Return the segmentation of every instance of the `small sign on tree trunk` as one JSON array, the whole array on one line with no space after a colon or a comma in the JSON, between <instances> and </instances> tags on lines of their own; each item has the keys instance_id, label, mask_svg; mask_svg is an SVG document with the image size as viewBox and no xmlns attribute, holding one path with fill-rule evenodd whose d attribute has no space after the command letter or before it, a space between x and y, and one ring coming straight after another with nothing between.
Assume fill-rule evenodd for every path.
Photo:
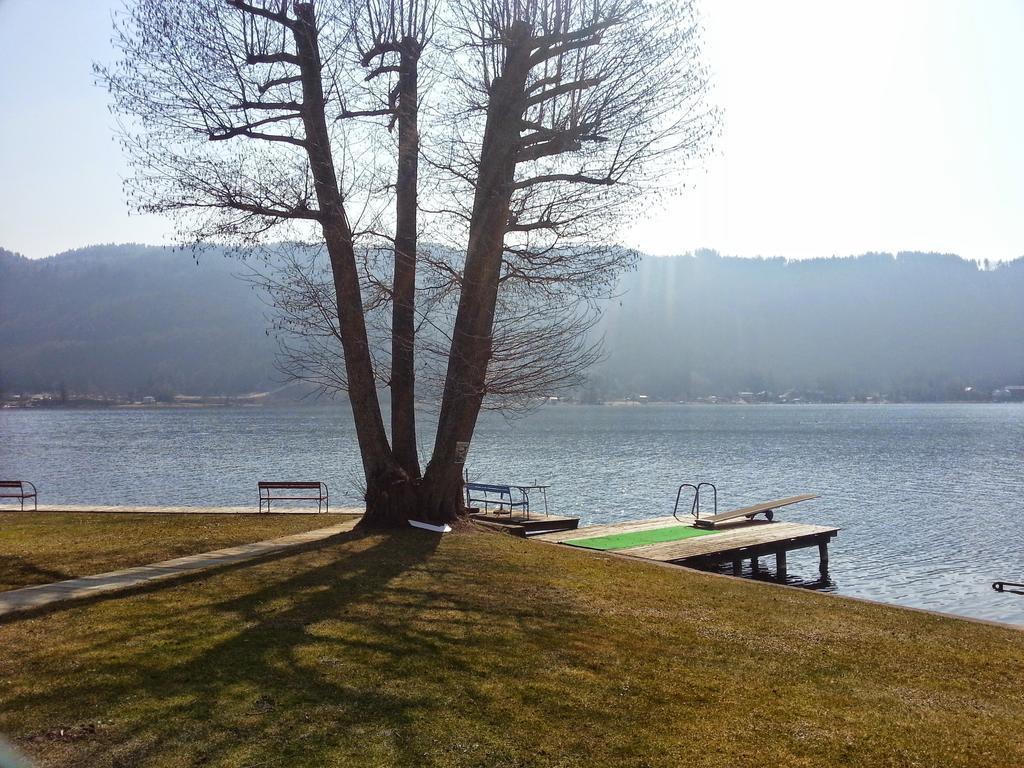
<instances>
[{"instance_id":1,"label":"small sign on tree trunk","mask_svg":"<svg viewBox=\"0 0 1024 768\"><path fill-rule=\"evenodd\" d=\"M455 457L455 464L465 464L470 444L469 442L458 441L456 444Z\"/></svg>"}]
</instances>

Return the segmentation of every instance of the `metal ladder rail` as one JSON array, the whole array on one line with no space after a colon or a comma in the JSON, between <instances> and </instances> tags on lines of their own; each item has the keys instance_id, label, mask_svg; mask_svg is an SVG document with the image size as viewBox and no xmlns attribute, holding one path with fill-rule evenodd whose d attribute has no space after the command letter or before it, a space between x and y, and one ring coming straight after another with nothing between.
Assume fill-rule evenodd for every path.
<instances>
[{"instance_id":1,"label":"metal ladder rail","mask_svg":"<svg viewBox=\"0 0 1024 768\"><path fill-rule=\"evenodd\" d=\"M699 488L697 485L690 483L683 483L678 487L676 500L673 512L673 516L678 522L678 509L683 489L688 488L693 489L694 493L694 500L691 509L691 516L698 507L699 493Z\"/></svg>"},{"instance_id":2,"label":"metal ladder rail","mask_svg":"<svg viewBox=\"0 0 1024 768\"><path fill-rule=\"evenodd\" d=\"M709 482L700 482L696 485L698 489L697 493L697 497L695 500L695 511L694 518L699 519L700 510L699 497L700 488L707 486L711 488L713 492L713 516L718 514L717 509L717 487L713 484Z\"/></svg>"},{"instance_id":3,"label":"metal ladder rail","mask_svg":"<svg viewBox=\"0 0 1024 768\"><path fill-rule=\"evenodd\" d=\"M709 482L698 482L697 484L689 483L684 483L679 486L677 491L677 495L673 512L673 516L676 520L680 520L678 516L678 509L683 489L692 489L694 492L693 504L692 502L690 513L695 519L699 519L701 506L700 505L700 496L701 488L710 487L713 494L713 514L717 514L717 489L715 485Z\"/></svg>"}]
</instances>

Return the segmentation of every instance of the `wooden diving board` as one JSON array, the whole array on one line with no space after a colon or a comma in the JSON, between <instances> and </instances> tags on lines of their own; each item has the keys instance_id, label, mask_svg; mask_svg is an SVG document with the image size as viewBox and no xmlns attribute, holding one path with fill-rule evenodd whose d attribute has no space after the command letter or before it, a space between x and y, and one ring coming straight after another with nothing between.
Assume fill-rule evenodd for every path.
<instances>
[{"instance_id":1,"label":"wooden diving board","mask_svg":"<svg viewBox=\"0 0 1024 768\"><path fill-rule=\"evenodd\" d=\"M763 514L770 522L774 516L774 510L782 507L817 498L817 494L804 494L754 505L707 517L696 518L694 525L699 528L714 529L721 523L742 518L750 519L759 514Z\"/></svg>"}]
</instances>

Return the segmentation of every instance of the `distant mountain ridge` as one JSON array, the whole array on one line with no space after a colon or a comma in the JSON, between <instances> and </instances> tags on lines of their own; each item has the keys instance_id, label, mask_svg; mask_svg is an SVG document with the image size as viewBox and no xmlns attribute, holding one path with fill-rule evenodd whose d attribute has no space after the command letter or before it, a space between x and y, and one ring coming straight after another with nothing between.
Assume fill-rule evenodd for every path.
<instances>
[{"instance_id":1,"label":"distant mountain ridge","mask_svg":"<svg viewBox=\"0 0 1024 768\"><path fill-rule=\"evenodd\" d=\"M219 252L204 253L198 264L187 254L167 248L131 244L94 246L35 261L0 250L0 389L36 391L55 390L62 385L79 392L158 394L166 392L233 394L274 386L274 341L266 335L266 307L250 286L232 275L240 266Z\"/></svg>"},{"instance_id":2,"label":"distant mountain ridge","mask_svg":"<svg viewBox=\"0 0 1024 768\"><path fill-rule=\"evenodd\" d=\"M686 399L725 392L806 389L840 397L856 392L883 392L912 399L945 399L970 384L986 388L1024 382L1024 258L989 269L952 255L910 253L796 261L721 257L710 250L679 257L647 257L620 281L621 297L607 305L601 325L606 341L606 359L595 368L586 394L594 400L642 393L658 399ZM167 248L132 244L93 246L34 261L0 248L0 391L55 391L62 386L73 391L133 395L175 393L232 395L275 388L282 382L273 365L276 344L268 334L267 306L255 290L234 276L244 267L215 249L203 254L198 265L189 254Z\"/></svg>"},{"instance_id":3,"label":"distant mountain ridge","mask_svg":"<svg viewBox=\"0 0 1024 768\"><path fill-rule=\"evenodd\" d=\"M1024 383L1024 258L988 269L954 255L915 252L795 261L723 257L709 250L687 256L644 259L639 269L622 280L623 298L609 307L605 321L608 361L600 370L610 391L635 391L663 399L684 399L722 392L812 390L826 398L844 398L857 393L876 392L903 399L954 399L970 384L989 389L1009 383Z\"/></svg>"}]
</instances>

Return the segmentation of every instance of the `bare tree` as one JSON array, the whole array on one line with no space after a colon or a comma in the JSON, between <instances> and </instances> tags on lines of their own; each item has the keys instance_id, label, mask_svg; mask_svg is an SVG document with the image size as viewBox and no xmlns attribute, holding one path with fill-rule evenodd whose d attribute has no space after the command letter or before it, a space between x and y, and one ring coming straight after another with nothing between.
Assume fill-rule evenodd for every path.
<instances>
[{"instance_id":1,"label":"bare tree","mask_svg":"<svg viewBox=\"0 0 1024 768\"><path fill-rule=\"evenodd\" d=\"M716 119L704 103L706 80L691 2L632 0L343 0L331 3L284 0L137 0L116 27L122 60L98 71L126 122L122 137L137 172L129 185L141 209L175 215L186 242L301 243L267 283L279 311L283 366L295 375L349 394L366 480L366 525L404 524L408 518L449 521L462 512L460 456L469 445L482 407L518 408L536 396L576 382L598 351L587 340L596 304L635 257L610 243L620 225L672 184L672 174L706 147ZM428 464L420 472L415 413L418 374L423 395L439 397L438 426ZM391 389L391 436L385 429L378 392L380 383ZM440 246L422 248L424 231L437 233ZM433 82L425 101L419 84L425 71Z\"/></svg>"}]
</instances>

